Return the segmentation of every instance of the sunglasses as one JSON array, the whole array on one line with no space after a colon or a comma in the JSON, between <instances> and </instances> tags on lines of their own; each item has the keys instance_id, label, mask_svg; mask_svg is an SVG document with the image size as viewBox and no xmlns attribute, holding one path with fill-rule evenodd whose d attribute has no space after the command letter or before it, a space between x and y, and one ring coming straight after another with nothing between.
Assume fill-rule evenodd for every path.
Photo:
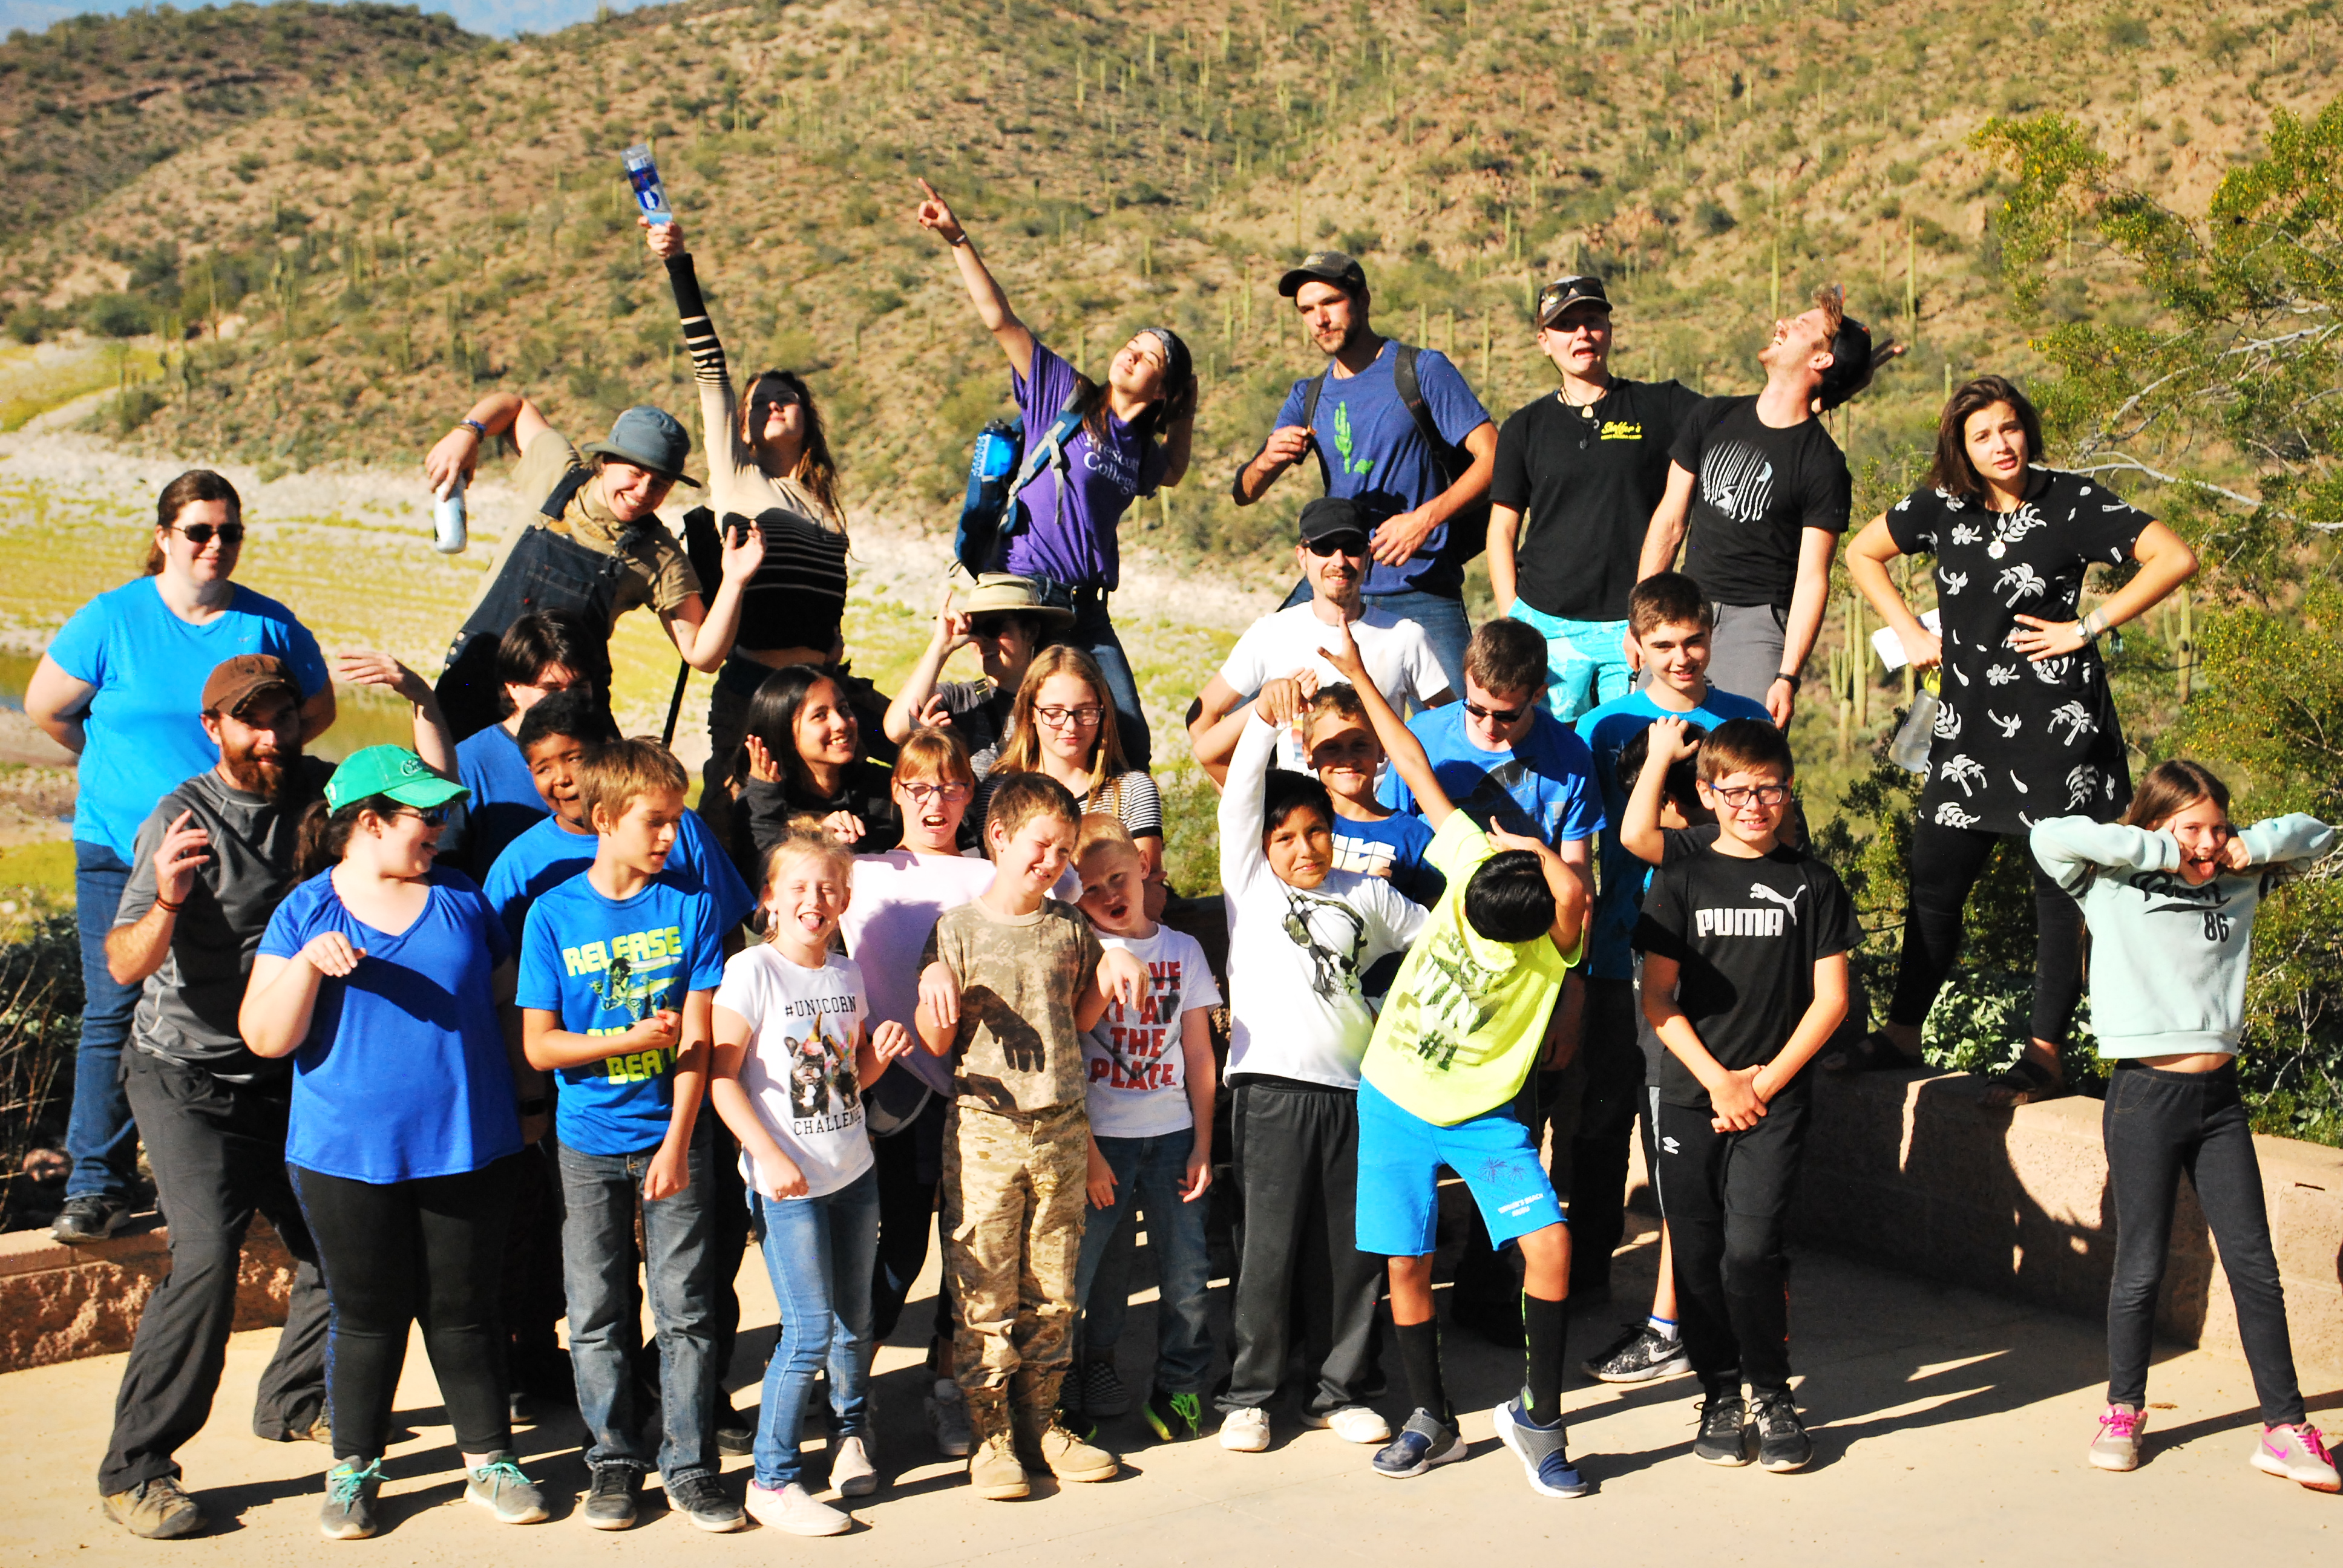
<instances>
[{"instance_id":1,"label":"sunglasses","mask_svg":"<svg viewBox=\"0 0 2343 1568\"><path fill-rule=\"evenodd\" d=\"M1760 806L1768 808L1781 805L1789 798L1789 787L1783 784L1766 784L1757 786L1728 788L1710 786L1710 793L1728 808L1737 810L1753 801Z\"/></svg>"},{"instance_id":2,"label":"sunglasses","mask_svg":"<svg viewBox=\"0 0 2343 1568\"><path fill-rule=\"evenodd\" d=\"M437 828L445 826L452 816L452 806L443 804L424 809L403 806L395 815L415 817L429 827Z\"/></svg>"},{"instance_id":3,"label":"sunglasses","mask_svg":"<svg viewBox=\"0 0 2343 1568\"><path fill-rule=\"evenodd\" d=\"M1007 614L974 616L970 622L970 630L972 636L991 639L997 638L1011 630L1017 623L1017 618Z\"/></svg>"},{"instance_id":4,"label":"sunglasses","mask_svg":"<svg viewBox=\"0 0 2343 1568\"><path fill-rule=\"evenodd\" d=\"M798 405L803 400L793 391L782 389L770 392L760 392L750 402L750 411L753 417L760 418L767 416L772 410Z\"/></svg>"},{"instance_id":5,"label":"sunglasses","mask_svg":"<svg viewBox=\"0 0 2343 1568\"><path fill-rule=\"evenodd\" d=\"M200 523L181 528L173 524L174 529L181 533L189 542L199 549L207 546L216 538L224 546L236 546L240 544L245 537L245 526L238 521L216 526L206 523Z\"/></svg>"},{"instance_id":6,"label":"sunglasses","mask_svg":"<svg viewBox=\"0 0 2343 1568\"><path fill-rule=\"evenodd\" d=\"M1506 726L1516 722L1528 711L1526 708L1495 709L1485 707L1468 699L1462 704L1466 712L1475 718L1497 726Z\"/></svg>"},{"instance_id":7,"label":"sunglasses","mask_svg":"<svg viewBox=\"0 0 2343 1568\"><path fill-rule=\"evenodd\" d=\"M962 804L971 797L973 787L966 782L941 783L899 783L898 788L917 805L923 807L932 799L940 799L946 804Z\"/></svg>"},{"instance_id":8,"label":"sunglasses","mask_svg":"<svg viewBox=\"0 0 2343 1568\"><path fill-rule=\"evenodd\" d=\"M1345 533L1305 541L1303 547L1312 555L1322 558L1336 555L1363 558L1369 552L1368 539L1360 535Z\"/></svg>"}]
</instances>

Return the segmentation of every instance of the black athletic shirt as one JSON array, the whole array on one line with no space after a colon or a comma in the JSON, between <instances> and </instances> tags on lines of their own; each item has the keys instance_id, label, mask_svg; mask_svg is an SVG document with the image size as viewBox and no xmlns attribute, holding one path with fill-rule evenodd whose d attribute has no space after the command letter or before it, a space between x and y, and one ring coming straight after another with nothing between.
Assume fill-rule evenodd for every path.
<instances>
[{"instance_id":1,"label":"black athletic shirt","mask_svg":"<svg viewBox=\"0 0 2343 1568\"><path fill-rule=\"evenodd\" d=\"M1760 1065L1779 1053L1814 998L1813 970L1816 960L1850 950L1861 939L1850 899L1830 867L1798 849L1781 847L1762 859L1741 859L1720 852L1713 840L1698 852L1670 860L1652 874L1634 940L1638 950L1679 962L1678 1002L1709 1052L1729 1071ZM1709 1108L1706 1090L1672 1051L1663 1064L1661 1094L1668 1104Z\"/></svg>"},{"instance_id":2,"label":"black athletic shirt","mask_svg":"<svg viewBox=\"0 0 2343 1568\"><path fill-rule=\"evenodd\" d=\"M1755 411L1755 396L1703 399L1684 422L1670 455L1674 463L1695 476L1684 568L1714 603L1789 608L1804 528L1845 532L1851 507L1851 478L1843 455L1820 421L1813 417L1783 430L1765 426Z\"/></svg>"},{"instance_id":3,"label":"black athletic shirt","mask_svg":"<svg viewBox=\"0 0 2343 1568\"><path fill-rule=\"evenodd\" d=\"M1513 412L1500 429L1489 500L1525 513L1515 544L1518 596L1532 608L1563 619L1624 620L1647 525L1665 489L1672 445L1683 422L1702 399L1674 380L1652 385L1615 377L1604 396L1591 405L1569 407L1558 392L1546 394Z\"/></svg>"}]
</instances>

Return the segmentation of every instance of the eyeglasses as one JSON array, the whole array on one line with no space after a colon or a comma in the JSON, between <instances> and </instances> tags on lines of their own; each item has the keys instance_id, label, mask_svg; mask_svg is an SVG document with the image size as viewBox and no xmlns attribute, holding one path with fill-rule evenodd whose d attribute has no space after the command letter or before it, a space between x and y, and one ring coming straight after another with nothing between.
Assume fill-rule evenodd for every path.
<instances>
[{"instance_id":1,"label":"eyeglasses","mask_svg":"<svg viewBox=\"0 0 2343 1568\"><path fill-rule=\"evenodd\" d=\"M224 546L233 547L240 544L245 537L245 526L238 521L216 526L205 522L183 527L172 525L175 530L180 532L189 542L199 549L207 546L216 538Z\"/></svg>"},{"instance_id":2,"label":"eyeglasses","mask_svg":"<svg viewBox=\"0 0 2343 1568\"><path fill-rule=\"evenodd\" d=\"M949 804L964 804L972 795L972 786L965 782L930 783L910 783L899 781L897 787L916 804L924 807L932 799L939 799Z\"/></svg>"},{"instance_id":3,"label":"eyeglasses","mask_svg":"<svg viewBox=\"0 0 2343 1568\"><path fill-rule=\"evenodd\" d=\"M1101 705L1089 705L1071 708L1060 706L1036 708L1033 712L1040 723L1053 729L1071 728L1091 729L1101 723L1105 709Z\"/></svg>"},{"instance_id":4,"label":"eyeglasses","mask_svg":"<svg viewBox=\"0 0 2343 1568\"><path fill-rule=\"evenodd\" d=\"M1728 808L1736 810L1753 802L1768 808L1781 805L1787 799L1790 792L1788 785L1777 784L1729 788L1710 786L1710 793Z\"/></svg>"},{"instance_id":5,"label":"eyeglasses","mask_svg":"<svg viewBox=\"0 0 2343 1568\"><path fill-rule=\"evenodd\" d=\"M1524 708L1493 709L1485 707L1468 699L1463 703L1465 711L1473 717L1497 726L1507 726L1518 721L1528 709Z\"/></svg>"},{"instance_id":6,"label":"eyeglasses","mask_svg":"<svg viewBox=\"0 0 2343 1568\"><path fill-rule=\"evenodd\" d=\"M429 827L444 827L450 819L453 808L447 803L428 809L420 809L403 807L393 815L399 816L411 816L417 819Z\"/></svg>"},{"instance_id":7,"label":"eyeglasses","mask_svg":"<svg viewBox=\"0 0 2343 1568\"><path fill-rule=\"evenodd\" d=\"M1313 556L1323 558L1339 554L1348 557L1364 557L1369 551L1369 541L1361 535L1345 533L1304 541L1303 548Z\"/></svg>"}]
</instances>

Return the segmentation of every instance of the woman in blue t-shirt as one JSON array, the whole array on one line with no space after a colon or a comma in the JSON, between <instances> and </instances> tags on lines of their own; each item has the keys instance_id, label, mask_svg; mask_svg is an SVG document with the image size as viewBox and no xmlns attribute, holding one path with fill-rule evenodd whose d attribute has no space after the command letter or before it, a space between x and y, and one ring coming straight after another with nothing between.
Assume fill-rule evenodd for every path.
<instances>
[{"instance_id":1,"label":"woman in blue t-shirt","mask_svg":"<svg viewBox=\"0 0 2343 1568\"><path fill-rule=\"evenodd\" d=\"M336 1463L328 1473L320 1527L330 1539L373 1534L377 1490L410 1325L417 1320L468 1475L467 1496L508 1523L545 1519L541 1497L513 1460L506 1385L495 1329L503 1251L523 1145L544 1135L543 1078L505 1042L497 1004L510 992L510 938L474 882L433 862L448 809L466 792L401 747L365 748L339 765L303 832L305 881L279 906L261 940L238 1024L256 1054L296 1061L286 1161L318 1252L329 1302L328 1390Z\"/></svg>"},{"instance_id":2,"label":"woman in blue t-shirt","mask_svg":"<svg viewBox=\"0 0 2343 1568\"><path fill-rule=\"evenodd\" d=\"M1119 585L1118 523L1134 498L1182 482L1189 464L1197 396L1192 357L1180 337L1168 327L1149 327L1135 335L1112 356L1103 385L1094 382L1044 346L1017 317L950 207L922 179L918 221L948 241L979 317L1011 361L1013 390L1029 444L1041 442L1063 411L1079 411L1081 423L1063 446L1064 463L1041 475L1014 499L1005 559L983 564L1038 580L1046 599L1066 600L1077 618L1064 641L1091 654L1107 675L1125 753L1134 768L1148 768L1152 749L1131 667L1109 618L1107 597Z\"/></svg>"},{"instance_id":3,"label":"woman in blue t-shirt","mask_svg":"<svg viewBox=\"0 0 2343 1568\"><path fill-rule=\"evenodd\" d=\"M40 660L26 688L24 710L47 735L79 758L74 823L76 904L85 996L65 1146L73 1162L56 1239L77 1244L109 1236L128 1213L137 1141L116 1070L141 987L115 982L106 966L103 945L127 882L136 831L163 796L219 762L201 719L204 685L217 664L242 654L273 655L284 660L302 689L305 736L313 739L334 722L336 699L317 641L284 605L233 583L245 530L236 489L217 473L191 469L163 487L143 576L92 599L66 622Z\"/></svg>"}]
</instances>

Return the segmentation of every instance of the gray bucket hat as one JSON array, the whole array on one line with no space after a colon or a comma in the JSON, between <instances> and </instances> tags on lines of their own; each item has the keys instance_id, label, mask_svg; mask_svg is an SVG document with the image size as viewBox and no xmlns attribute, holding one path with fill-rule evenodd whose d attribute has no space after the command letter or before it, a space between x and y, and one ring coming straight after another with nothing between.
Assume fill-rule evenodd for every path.
<instances>
[{"instance_id":1,"label":"gray bucket hat","mask_svg":"<svg viewBox=\"0 0 2343 1568\"><path fill-rule=\"evenodd\" d=\"M683 473L683 464L690 449L690 438L682 425L661 408L639 405L623 411L614 422L607 440L585 443L579 450L629 464L677 483L699 487L699 482Z\"/></svg>"}]
</instances>

